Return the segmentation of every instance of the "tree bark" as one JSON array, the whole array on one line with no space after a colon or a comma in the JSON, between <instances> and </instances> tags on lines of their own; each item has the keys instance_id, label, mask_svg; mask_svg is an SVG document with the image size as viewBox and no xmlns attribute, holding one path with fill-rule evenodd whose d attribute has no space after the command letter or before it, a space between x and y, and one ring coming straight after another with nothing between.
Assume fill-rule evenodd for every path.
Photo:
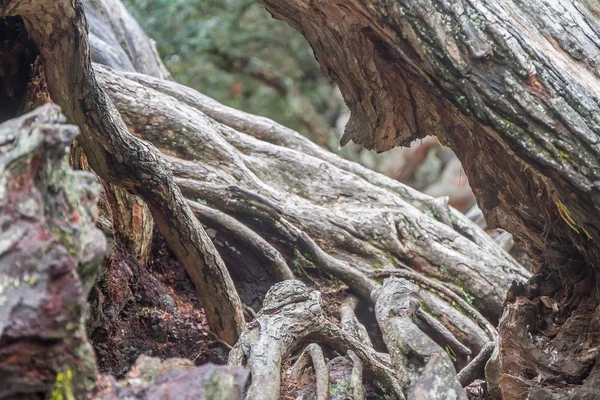
<instances>
[{"instance_id":1,"label":"tree bark","mask_svg":"<svg viewBox=\"0 0 600 400\"><path fill-rule=\"evenodd\" d=\"M306 340L346 355L352 360L352 391L360 395L365 389L356 381L363 375L375 377L399 398L426 389L429 370L443 371L440 376L461 398L462 394L456 373L497 334L493 325L502 314L506 290L513 284L501 325L499 342L488 376L494 394L508 396L510 383L533 387L536 379L540 390L559 390L543 383L567 382L567 391L579 386L587 391L593 385L598 327L590 275L570 286L568 277L591 270L583 260L595 253L575 255L575 236L537 260L538 274L529 286L522 285L531 275L472 222L448 206L444 199L433 199L392 180L340 158L270 120L230 109L195 91L165 79L132 72L131 49L114 37L101 37L103 30L92 30L102 45L112 43L119 51L96 52L97 60L118 67L119 72L90 62L82 11L68 2L49 3L42 14L38 3L16 1L0 3L0 15L21 15L42 56L49 92L83 131L82 144L99 176L141 196L149 205L158 226L199 290L212 329L230 344L241 331L241 306L238 295L256 310L265 301L255 321L248 325L232 354L231 361L258 371L250 386L257 397L261 385L273 399L279 394L277 375L286 356ZM312 279L332 277L346 284L366 305L379 307L371 295L383 277L396 276L418 286L418 307L400 317L379 311L379 318L385 340L395 353L392 357L375 352L350 306L344 312L341 329L326 319L316 296L295 280L273 286L270 297L264 295L275 282L302 274ZM421 76L410 85L445 117L437 123L448 124L455 118L459 127L479 127L473 145L489 144L487 150L502 148L500 132L492 140L483 136L492 129L454 110L452 103L437 95L445 91ZM382 70L393 63L396 73L403 64L391 62L378 52L386 42L376 42L372 28L343 36L350 47L357 36L365 40L360 49L375 51L360 59L372 74L382 72L387 84L401 84ZM397 344L419 339L423 370L408 377L408 387L391 365L404 365ZM549 216L561 214L567 222L552 221L558 227L548 234L548 243L554 246L559 233L584 232L562 202ZM366 111L383 114L379 121L385 127L401 114L393 103L383 103ZM572 270L563 271L566 265L542 263L569 247ZM513 170L507 172L527 188L557 184L543 179L528 182L533 166L518 180ZM397 89L380 88L373 98L402 95ZM331 19L336 24L321 24L322 33L355 20ZM108 26L116 26L107 12L94 18ZM311 2L329 12L332 5L355 2ZM407 298L403 290L389 289L388 298ZM545 283L551 265L561 272ZM557 348L558 358L549 360L546 349ZM565 367L566 354L582 355ZM516 153L498 153L497 158L518 158ZM529 205L525 203L511 212L524 213ZM196 216L209 227L210 241ZM357 9L338 7L336 12L349 13ZM376 81L360 82L353 78L347 82L366 85ZM260 326L278 331L271 337ZM273 355L265 360L258 349ZM235 290L224 265L235 279ZM456 357L450 365L445 352ZM533 241L532 254L539 256ZM532 224L524 236L537 228ZM541 339L546 347L536 348ZM357 67L351 61L344 68ZM584 343L582 350L572 343Z\"/></svg>"},{"instance_id":2,"label":"tree bark","mask_svg":"<svg viewBox=\"0 0 600 400\"><path fill-rule=\"evenodd\" d=\"M382 151L432 133L455 151L461 161L490 227L498 226L512 233L532 258L536 273L525 290L514 292L500 327L500 372L528 382L538 378L581 385L598 354L599 339L593 334L600 319L593 309L598 303L594 290L600 257L600 185L600 123L598 54L600 41L597 3L585 1L462 1L428 0L392 2L371 0L307 1L260 0L271 13L300 31L311 44L324 73L337 83L352 113L341 144L351 141ZM555 355L558 365L548 373L545 359L533 357L536 338L543 338L543 346ZM556 305L552 312L534 310L545 295ZM584 339L575 323L580 317L588 320ZM513 357L526 351L528 363L520 363ZM496 395L509 386L497 382ZM572 342L583 343L578 351L567 344ZM528 337L520 331L529 324Z\"/></svg>"},{"instance_id":3,"label":"tree bark","mask_svg":"<svg viewBox=\"0 0 600 400\"><path fill-rule=\"evenodd\" d=\"M55 102L62 106L67 118L79 125L82 131L81 144L85 151L90 165L101 177L138 195L146 201L161 232L184 265L197 288L212 329L227 342L234 344L243 326L243 313L241 303L228 273L220 257L206 233L187 205L179 190L173 183L169 165L154 148L130 135L117 110L98 85L91 65L86 20L80 3L67 1L47 3L24 1L12 1L4 3L0 9L0 17L20 16L44 60L45 72L49 92Z\"/></svg>"},{"instance_id":4,"label":"tree bark","mask_svg":"<svg viewBox=\"0 0 600 400\"><path fill-rule=\"evenodd\" d=\"M92 61L97 60L117 69L133 72L138 72L165 79L170 79L170 75L157 53L154 43L148 38L139 25L126 9L121 1L109 0L84 0L83 2L90 29L89 36ZM104 183L108 203L110 207L113 232L119 242L139 261L144 264L148 261L150 254L154 225L149 208L141 199L125 189L109 182ZM89 168L85 154L76 151L73 153L83 159L75 161L77 166Z\"/></svg>"}]
</instances>

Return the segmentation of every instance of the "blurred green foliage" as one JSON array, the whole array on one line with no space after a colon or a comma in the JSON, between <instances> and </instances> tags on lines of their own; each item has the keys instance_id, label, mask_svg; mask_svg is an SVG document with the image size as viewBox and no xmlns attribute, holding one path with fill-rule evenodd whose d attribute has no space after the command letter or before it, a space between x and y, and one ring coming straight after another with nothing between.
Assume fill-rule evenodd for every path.
<instances>
[{"instance_id":1,"label":"blurred green foliage","mask_svg":"<svg viewBox=\"0 0 600 400\"><path fill-rule=\"evenodd\" d=\"M302 100L310 104L326 125L333 126L338 115L343 109L343 102L335 87L322 75L311 48L303 37L284 22L273 19L262 6L251 0L125 0L126 5L148 34L155 40L166 65L178 82L194 88L227 105L255 114L266 116L307 135L306 121L302 122ZM263 79L265 70L268 79Z\"/></svg>"}]
</instances>

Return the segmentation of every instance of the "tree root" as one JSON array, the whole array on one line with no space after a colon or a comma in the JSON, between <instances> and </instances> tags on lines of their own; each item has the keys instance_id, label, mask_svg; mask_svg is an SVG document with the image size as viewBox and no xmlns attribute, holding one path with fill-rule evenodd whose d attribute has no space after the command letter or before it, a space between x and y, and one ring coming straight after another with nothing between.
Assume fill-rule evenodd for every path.
<instances>
[{"instance_id":1,"label":"tree root","mask_svg":"<svg viewBox=\"0 0 600 400\"><path fill-rule=\"evenodd\" d=\"M477 379L483 378L485 365L490 358L494 350L495 344L494 342L490 342L485 345L477 356L466 366L457 374L459 381L463 387L465 387Z\"/></svg>"},{"instance_id":2,"label":"tree root","mask_svg":"<svg viewBox=\"0 0 600 400\"><path fill-rule=\"evenodd\" d=\"M376 299L376 316L390 354L399 381L406 390L407 398L414 399L466 399L466 394L459 384L454 367L446 352L428 337L416 326L412 320L419 306L419 300L417 294L418 287L405 280L392 277L387 279L381 289L373 294Z\"/></svg>"},{"instance_id":3,"label":"tree root","mask_svg":"<svg viewBox=\"0 0 600 400\"><path fill-rule=\"evenodd\" d=\"M317 344L313 343L308 345L305 351L307 351L311 358L316 379L317 396L317 400L329 400L329 371L321 347Z\"/></svg>"},{"instance_id":4,"label":"tree root","mask_svg":"<svg viewBox=\"0 0 600 400\"><path fill-rule=\"evenodd\" d=\"M355 314L355 312L358 300L355 296L351 295L345 299L340 307L340 311L341 329L359 340L372 347L371 340L366 329L358 320Z\"/></svg>"},{"instance_id":5,"label":"tree root","mask_svg":"<svg viewBox=\"0 0 600 400\"><path fill-rule=\"evenodd\" d=\"M90 165L99 176L140 196L147 203L160 230L174 252L185 267L197 288L205 309L211 328L228 343L234 343L244 324L242 306L231 279L222 260L201 225L193 215L179 189L175 184L168 164L162 155L146 142L132 137L114 105L98 85L90 60L90 50L87 35L87 25L80 2L66 1L40 1L33 4L29 2L11 1L3 5L0 17L19 16L23 19L28 32L43 57L48 90L54 101L63 107L63 111L71 121L78 124L82 132L80 143L86 153Z\"/></svg>"},{"instance_id":6,"label":"tree root","mask_svg":"<svg viewBox=\"0 0 600 400\"><path fill-rule=\"evenodd\" d=\"M309 340L325 343L344 355L350 349L361 359L366 370L382 384L399 398L404 398L402 391L389 365L382 361L375 351L347 334L326 319L320 304L320 294L316 292L309 292L303 283L292 280L275 284L268 292L261 310L256 319L247 325L238 342L230 353L229 365L242 365L251 369L252 381L247 393L247 399L256 399L275 400L279 398L281 379L281 363L301 342Z\"/></svg>"},{"instance_id":7,"label":"tree root","mask_svg":"<svg viewBox=\"0 0 600 400\"><path fill-rule=\"evenodd\" d=\"M365 396L364 389L362 384L363 378L363 370L362 363L359 357L350 349L347 354L353 362L353 366L350 383L354 400L364 400Z\"/></svg>"}]
</instances>

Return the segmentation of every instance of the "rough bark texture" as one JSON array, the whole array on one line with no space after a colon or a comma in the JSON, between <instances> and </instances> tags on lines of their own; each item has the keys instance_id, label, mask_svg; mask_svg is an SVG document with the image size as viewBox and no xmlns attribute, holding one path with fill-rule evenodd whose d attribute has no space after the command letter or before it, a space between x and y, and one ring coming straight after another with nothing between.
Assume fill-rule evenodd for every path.
<instances>
[{"instance_id":1,"label":"rough bark texture","mask_svg":"<svg viewBox=\"0 0 600 400\"><path fill-rule=\"evenodd\" d=\"M67 118L79 125L82 131L80 143L85 150L90 166L104 179L121 186L138 195L146 201L159 228L174 252L182 262L195 284L202 299L211 328L227 342L234 343L243 325L242 307L232 282L220 257L206 233L187 205L179 190L173 183L168 163L152 146L129 135L126 126L112 103L98 85L91 64L86 22L80 2L66 1L46 3L14 0L3 2L0 8L0 17L20 16L44 60L45 72L49 92L55 102L62 106Z\"/></svg>"},{"instance_id":2,"label":"rough bark texture","mask_svg":"<svg viewBox=\"0 0 600 400\"><path fill-rule=\"evenodd\" d=\"M264 119L229 109L188 88L170 82L136 74L121 73L97 67L99 82L117 106L133 133L152 142L164 153L170 154L176 180L187 198L219 209L249 224L283 251L288 259L307 258L323 269L334 263L327 271L358 290L367 299L373 286L351 275L354 266L364 273L373 273L382 268L408 267L441 280L458 284L474 296L477 306L493 319L499 317L506 289L514 279L524 280L529 274L469 221L446 205L383 176L346 161L322 149L295 133ZM264 142L262 125L267 123L271 137ZM323 254L314 248L303 232L323 250L328 254ZM247 126L236 126L235 113ZM429 212L432 217L424 216L421 211Z\"/></svg>"},{"instance_id":3,"label":"rough bark texture","mask_svg":"<svg viewBox=\"0 0 600 400\"><path fill-rule=\"evenodd\" d=\"M134 72L138 72L161 78L169 79L170 75L160 60L152 43L138 24L128 12L120 0L83 0L83 4L90 29L89 36L92 60L104 62L119 69ZM112 232L116 238L140 263L145 264L149 259L153 234L153 220L148 206L139 198L124 188L105 181L105 186L107 201L110 207L110 216L106 219L111 221ZM74 163L80 168L86 168L91 170L87 164L87 159L84 153L75 152L79 159Z\"/></svg>"},{"instance_id":4,"label":"rough bark texture","mask_svg":"<svg viewBox=\"0 0 600 400\"><path fill-rule=\"evenodd\" d=\"M453 365L448 355L443 349L417 327L413 320L419 306L418 287L405 280L391 277L385 280L383 287L372 294L376 299L375 312L398 379L405 389L408 399L421 400L432 399L466 399L466 395L459 382Z\"/></svg>"},{"instance_id":5,"label":"rough bark texture","mask_svg":"<svg viewBox=\"0 0 600 400\"><path fill-rule=\"evenodd\" d=\"M407 1L343 0L292 1L260 0L272 14L298 29L310 42L324 73L337 83L352 113L342 143L355 142L382 151L432 133L458 153L489 226L500 226L513 234L532 258L536 273L525 291L513 293L500 329L499 371L528 383L540 376L552 392L552 382L581 385L598 355L596 274L600 263L600 184L600 124L598 56L600 52L598 5L588 1L545 1L429 0ZM544 357L534 357L536 347L555 356L550 373ZM542 297L555 306L552 311L538 308ZM517 354L526 356L531 362L518 363ZM581 318L589 321L584 328L576 322ZM568 343L581 343L580 349L572 349ZM529 324L528 336L520 331ZM510 385L495 382L508 390Z\"/></svg>"},{"instance_id":6,"label":"rough bark texture","mask_svg":"<svg viewBox=\"0 0 600 400\"><path fill-rule=\"evenodd\" d=\"M301 281L289 280L274 285L267 294L262 308L255 320L247 325L239 341L229 354L229 364L248 366L252 375L252 381L245 398L252 400L256 399L273 400L279 399L281 380L281 365L283 358L290 354L301 342L313 337L322 341L343 353L352 350L363 362L364 368L394 395L400 398L404 397L400 387L389 364L384 360L371 348L348 335L326 319L321 306L321 298L318 292L309 292Z\"/></svg>"},{"instance_id":7,"label":"rough bark texture","mask_svg":"<svg viewBox=\"0 0 600 400\"><path fill-rule=\"evenodd\" d=\"M106 248L106 243L102 234L94 225L97 215L96 204L101 187L93 175L87 172L70 170L66 150L79 131L75 126L67 125L57 106L47 105L19 118L0 125L0 380L0 398L19 398L52 392L59 398L83 398L94 386L96 379L96 369L93 351L86 338L84 318L87 311L86 297L97 276Z\"/></svg>"},{"instance_id":8,"label":"rough bark texture","mask_svg":"<svg viewBox=\"0 0 600 400\"><path fill-rule=\"evenodd\" d=\"M506 292L515 280L503 321L495 366L498 373L492 391L508 396L509 391L529 385L543 362L549 365L546 376L579 386L588 392L595 382L593 365L597 330L594 300L570 302L571 294L578 298L591 292L590 279L583 279L570 291L556 277L533 290L522 285L530 274L466 217L449 207L446 200L427 197L395 181L340 158L270 120L229 109L191 89L168 80L154 60L147 72L155 77L134 73L144 66L131 67L136 47L118 38L135 38L136 24L130 32L98 7L90 20L111 29L92 28L95 59L121 71L90 64L85 26L78 2L53 2L40 12L42 2L0 1L0 15L22 15L27 30L40 49L49 93L83 129L82 144L94 169L104 178L141 196L149 205L163 235L196 284L212 329L230 344L241 330L242 308L224 263L242 300L256 310L263 307L243 333L230 356L231 363L247 365L252 373L249 398L278 398L282 364L303 342L316 343L322 348L331 386L343 388L344 393L367 394L373 388L360 382L374 378L398 399L432 389L422 384L435 368L444 384L463 396L455 371L465 366L488 342L498 336L493 324L501 317ZM90 322L98 348L111 342L106 321L117 319L133 335L155 334L156 347L140 347L130 335L132 345L103 352L100 365L107 366L112 354L122 357L113 368L119 376L142 351L160 352L175 342L194 344L197 326L191 327L189 337L171 337L182 331L172 321L199 325L198 299L182 306L180 280L164 279L174 262L164 263L158 256L147 269L128 261L107 272L110 288L95 288L91 301L105 304ZM350 300L341 318L342 329L327 320L317 296L297 281L286 281L265 292L276 282L297 276L323 281L331 276L346 284L364 305L378 307L380 326L366 330L356 316L354 300ZM542 339L579 356L566 368L542 355L533 358L528 334L543 331ZM404 289L385 287L382 299L400 297L409 307L398 317L390 303L373 304L371 293L387 276L398 276L411 293L419 291L418 308ZM391 367L404 365L397 344L411 341L420 360L411 363L421 369L399 377ZM454 118L474 128L478 123L443 108L451 104L423 85L422 92L445 118L444 123ZM366 36L362 50L380 49L384 44L372 40L377 29L344 36L350 50L353 38ZM109 395L146 396L159 388L147 386L138 393L116 384ZM128 297L146 303L146 315L127 316ZM383 71L389 60L377 52L361 57L377 66L371 72ZM376 352L370 342L381 332L393 357ZM558 229L549 233L549 244L559 232L579 232L557 220ZM554 210L572 224L564 201ZM353 2L315 2L311 4L324 8ZM395 107L390 101L368 112L386 114L386 107ZM112 259L118 262L126 259L118 245ZM203 371L181 377L182 381L204 377ZM334 18L335 24L320 24L324 34L339 22ZM473 145L488 139L479 130ZM582 258L573 253L573 274ZM522 363L510 358L514 353L523 354ZM174 317L183 310L194 318ZM357 9L338 7L337 12L351 12ZM390 79L385 83L398 85L401 79ZM569 339L585 345L575 349ZM195 217L207 226L207 236ZM456 357L453 366L445 352ZM563 289L560 300L552 295ZM347 82L358 84L358 75ZM397 86L390 95L400 96ZM499 158L515 155L498 153ZM161 248L151 256L166 252ZM290 7L303 3L287 2Z\"/></svg>"}]
</instances>

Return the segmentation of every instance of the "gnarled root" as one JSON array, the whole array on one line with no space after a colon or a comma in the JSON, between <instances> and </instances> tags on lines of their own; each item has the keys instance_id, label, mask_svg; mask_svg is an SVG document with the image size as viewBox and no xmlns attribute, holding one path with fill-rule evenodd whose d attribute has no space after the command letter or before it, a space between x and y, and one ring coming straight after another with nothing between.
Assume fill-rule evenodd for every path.
<instances>
[{"instance_id":1,"label":"gnarled root","mask_svg":"<svg viewBox=\"0 0 600 400\"><path fill-rule=\"evenodd\" d=\"M256 319L248 324L230 354L229 365L244 365L250 369L252 382L247 393L247 399L279 400L281 380L281 366L283 359L291 353L301 342L309 340L318 340L329 345L339 352L345 353L350 349L360 358L366 371L399 398L405 398L390 366L371 348L355 339L327 320L321 306L320 293L310 292L301 281L289 280L274 285L268 292L261 310L257 315Z\"/></svg>"},{"instance_id":2,"label":"gnarled root","mask_svg":"<svg viewBox=\"0 0 600 400\"><path fill-rule=\"evenodd\" d=\"M419 308L418 287L405 280L392 277L385 280L383 287L372 295L376 298L375 310L378 323L382 330L384 339L392 360L398 379L406 390L407 397L411 399L466 399L466 394L460 385L450 358L442 348L420 330L413 321L416 313Z\"/></svg>"}]
</instances>

